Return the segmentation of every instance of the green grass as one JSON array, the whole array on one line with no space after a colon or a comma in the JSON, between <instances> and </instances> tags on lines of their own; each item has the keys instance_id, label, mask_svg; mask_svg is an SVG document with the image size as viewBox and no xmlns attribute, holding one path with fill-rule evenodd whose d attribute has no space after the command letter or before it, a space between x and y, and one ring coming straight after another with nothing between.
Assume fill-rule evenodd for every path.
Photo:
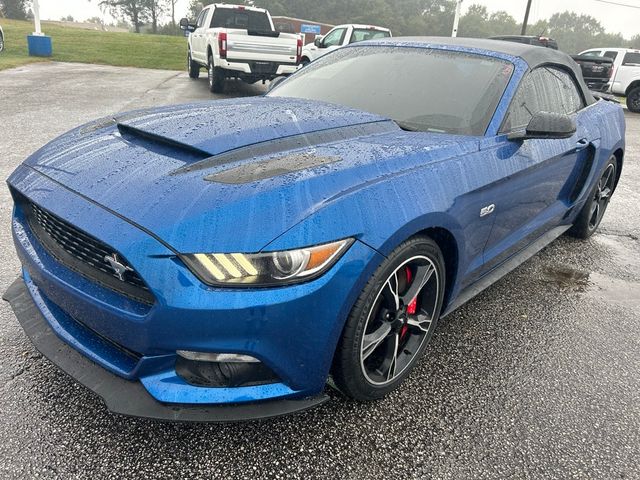
<instances>
[{"instance_id":1,"label":"green grass","mask_svg":"<svg viewBox=\"0 0 640 480\"><path fill-rule=\"evenodd\" d=\"M27 47L27 35L33 31L33 23L13 20L0 19L5 35L5 51L0 54L0 70L35 62L51 61L74 62L158 69L179 70L186 68L186 37L93 31L50 24L43 22L42 27L44 33L52 37L53 49L53 56L49 58L29 57Z\"/></svg>"}]
</instances>

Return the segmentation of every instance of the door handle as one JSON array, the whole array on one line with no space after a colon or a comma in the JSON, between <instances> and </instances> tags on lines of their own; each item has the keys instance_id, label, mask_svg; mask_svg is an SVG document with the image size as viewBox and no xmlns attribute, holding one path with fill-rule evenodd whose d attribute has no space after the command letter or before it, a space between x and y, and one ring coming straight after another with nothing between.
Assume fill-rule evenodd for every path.
<instances>
[{"instance_id":1,"label":"door handle","mask_svg":"<svg viewBox=\"0 0 640 480\"><path fill-rule=\"evenodd\" d=\"M588 147L590 143L587 138L583 138L579 140L578 140L576 144L576 151L580 151Z\"/></svg>"}]
</instances>

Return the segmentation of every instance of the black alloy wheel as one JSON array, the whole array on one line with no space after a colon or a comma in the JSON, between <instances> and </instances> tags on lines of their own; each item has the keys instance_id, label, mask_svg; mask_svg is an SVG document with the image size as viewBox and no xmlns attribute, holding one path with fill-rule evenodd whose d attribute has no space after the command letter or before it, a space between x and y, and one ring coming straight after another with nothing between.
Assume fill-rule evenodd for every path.
<instances>
[{"instance_id":1,"label":"black alloy wheel","mask_svg":"<svg viewBox=\"0 0 640 480\"><path fill-rule=\"evenodd\" d=\"M371 400L382 397L399 386L419 360L434 331L442 306L445 282L444 275L444 261L438 245L427 237L415 237L401 244L379 267L361 294L351 313L335 356L332 377L337 387L344 393L359 400Z\"/></svg>"},{"instance_id":2,"label":"black alloy wheel","mask_svg":"<svg viewBox=\"0 0 640 480\"><path fill-rule=\"evenodd\" d=\"M586 239L595 233L601 222L608 206L616 186L617 174L617 160L613 155L607 163L595 186L591 192L589 198L578 215L572 227L568 232L571 235L578 238Z\"/></svg>"}]
</instances>

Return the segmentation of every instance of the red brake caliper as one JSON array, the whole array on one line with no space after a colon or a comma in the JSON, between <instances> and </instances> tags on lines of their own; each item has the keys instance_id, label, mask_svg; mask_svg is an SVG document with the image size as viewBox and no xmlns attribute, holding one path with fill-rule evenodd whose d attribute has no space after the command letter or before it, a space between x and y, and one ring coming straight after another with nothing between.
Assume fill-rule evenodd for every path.
<instances>
[{"instance_id":1,"label":"red brake caliper","mask_svg":"<svg viewBox=\"0 0 640 480\"><path fill-rule=\"evenodd\" d=\"M417 296L407 306L407 314L412 315L416 314L417 306ZM408 285L411 284L412 274L410 269L407 265L406 269L407 283ZM401 330L400 337L403 338L408 330L408 325L404 325Z\"/></svg>"}]
</instances>

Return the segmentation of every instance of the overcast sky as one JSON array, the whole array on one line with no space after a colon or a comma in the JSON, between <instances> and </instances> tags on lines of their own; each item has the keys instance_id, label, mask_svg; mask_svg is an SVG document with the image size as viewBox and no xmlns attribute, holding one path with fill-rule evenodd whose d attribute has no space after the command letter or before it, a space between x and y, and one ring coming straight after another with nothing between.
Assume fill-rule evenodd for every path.
<instances>
[{"instance_id":1,"label":"overcast sky","mask_svg":"<svg viewBox=\"0 0 640 480\"><path fill-rule=\"evenodd\" d=\"M608 0L604 1L592 0L533 0L530 18L530 23L549 17L555 12L568 10L591 15L599 19L606 29L612 33L620 32L627 38L640 33L640 0ZM64 16L71 15L77 20L82 20L95 16L103 16L95 0L39 0L42 19L57 20ZM505 10L521 22L523 17L526 4L526 0L463 0L463 8L475 3L487 6L490 11ZM189 0L179 0L176 13L178 19L186 13ZM636 8L613 5L608 1L638 7Z\"/></svg>"}]
</instances>

